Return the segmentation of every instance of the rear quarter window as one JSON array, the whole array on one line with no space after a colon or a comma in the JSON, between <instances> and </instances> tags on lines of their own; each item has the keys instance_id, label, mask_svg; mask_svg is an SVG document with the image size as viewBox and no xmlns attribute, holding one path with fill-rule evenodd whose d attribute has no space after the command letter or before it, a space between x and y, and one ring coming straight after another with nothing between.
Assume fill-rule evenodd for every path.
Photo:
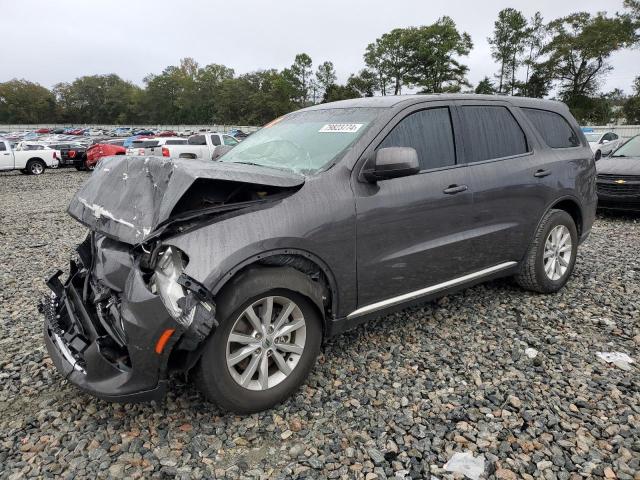
<instances>
[{"instance_id":1,"label":"rear quarter window","mask_svg":"<svg viewBox=\"0 0 640 480\"><path fill-rule=\"evenodd\" d=\"M521 109L540 134L547 145L552 148L556 149L577 147L581 145L579 137L564 117L557 113L545 110L529 108L523 108Z\"/></svg>"}]
</instances>

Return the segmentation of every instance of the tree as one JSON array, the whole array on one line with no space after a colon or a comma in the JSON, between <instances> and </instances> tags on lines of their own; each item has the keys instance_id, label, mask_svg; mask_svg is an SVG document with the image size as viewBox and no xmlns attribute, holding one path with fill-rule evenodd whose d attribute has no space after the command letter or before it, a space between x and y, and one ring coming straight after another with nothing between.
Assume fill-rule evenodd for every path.
<instances>
[{"instance_id":1,"label":"tree","mask_svg":"<svg viewBox=\"0 0 640 480\"><path fill-rule=\"evenodd\" d=\"M579 12L550 22L549 27L552 37L550 41L543 49L543 53L549 55L549 59L545 62L545 67L559 83L561 98L571 106L585 105L585 98L596 93L602 78L612 69L607 60L613 52L631 45L635 40L635 34L632 22L627 18L608 18L602 12L593 16L586 12Z\"/></svg>"},{"instance_id":2,"label":"tree","mask_svg":"<svg viewBox=\"0 0 640 480\"><path fill-rule=\"evenodd\" d=\"M500 67L498 93L505 93L510 91L513 96L515 85L515 77L517 69L520 63L519 55L523 53L527 36L527 21L521 12L512 8L507 8L500 11L498 15L498 19L494 24L494 34L487 39L491 47L493 58L500 63Z\"/></svg>"},{"instance_id":3,"label":"tree","mask_svg":"<svg viewBox=\"0 0 640 480\"><path fill-rule=\"evenodd\" d=\"M364 55L365 64L378 75L379 83L381 87L382 95L387 95L386 85L392 82L395 96L400 94L403 86L408 68L409 46L408 38L406 29L398 28L384 34L373 43L368 45Z\"/></svg>"},{"instance_id":4,"label":"tree","mask_svg":"<svg viewBox=\"0 0 640 480\"><path fill-rule=\"evenodd\" d=\"M309 91L311 86L312 66L312 60L306 53L302 53L296 55L292 66L284 71L285 74L295 86L297 90L297 100L300 107L303 107L307 105L309 101Z\"/></svg>"},{"instance_id":5,"label":"tree","mask_svg":"<svg viewBox=\"0 0 640 480\"><path fill-rule=\"evenodd\" d=\"M525 81L521 88L521 93L525 96L535 96L534 92L540 86L535 84L540 82L541 75L541 71L538 67L538 60L540 59L545 42L548 35L547 27L544 25L543 16L537 11L529 21L524 41L525 50L528 51L527 57L523 62L526 67ZM535 81L531 86L529 83L533 73L536 73Z\"/></svg>"},{"instance_id":6,"label":"tree","mask_svg":"<svg viewBox=\"0 0 640 480\"><path fill-rule=\"evenodd\" d=\"M363 69L357 74L351 74L347 82L347 86L353 90L358 92L360 96L369 97L373 97L375 93L379 88L378 77L374 72L368 69Z\"/></svg>"},{"instance_id":7,"label":"tree","mask_svg":"<svg viewBox=\"0 0 640 480\"><path fill-rule=\"evenodd\" d=\"M339 85L334 83L330 85L325 92L324 100L322 101L329 102L357 98L361 97L360 93L352 86L348 85Z\"/></svg>"},{"instance_id":8,"label":"tree","mask_svg":"<svg viewBox=\"0 0 640 480\"><path fill-rule=\"evenodd\" d=\"M459 91L462 85L469 85L465 77L469 68L461 63L455 58L468 55L473 45L469 34L459 32L454 21L450 17L444 16L431 25L407 29L404 35L407 53L406 80L410 84L421 87L423 93L437 93Z\"/></svg>"},{"instance_id":9,"label":"tree","mask_svg":"<svg viewBox=\"0 0 640 480\"><path fill-rule=\"evenodd\" d=\"M71 83L60 83L54 86L53 92L56 98L61 111L62 120L80 123L128 123L137 120L141 97L139 88L131 83L122 79L115 74L97 75L80 77Z\"/></svg>"},{"instance_id":10,"label":"tree","mask_svg":"<svg viewBox=\"0 0 640 480\"><path fill-rule=\"evenodd\" d=\"M635 78L634 87L634 94L628 98L626 102L623 107L623 111L627 124L635 125L640 124L640 76Z\"/></svg>"},{"instance_id":11,"label":"tree","mask_svg":"<svg viewBox=\"0 0 640 480\"><path fill-rule=\"evenodd\" d=\"M7 82L0 83L0 123L18 123L25 124L46 123L55 121L57 114L55 97L49 90L36 83L15 79Z\"/></svg>"},{"instance_id":12,"label":"tree","mask_svg":"<svg viewBox=\"0 0 640 480\"><path fill-rule=\"evenodd\" d=\"M495 94L496 92L494 84L491 81L488 76L485 76L478 84L473 93L480 94Z\"/></svg>"},{"instance_id":13,"label":"tree","mask_svg":"<svg viewBox=\"0 0 640 480\"><path fill-rule=\"evenodd\" d=\"M326 61L319 65L315 74L314 89L315 89L314 96L317 94L318 97L324 97L328 88L336 82L337 78L333 63L329 61ZM317 99L314 98L314 104Z\"/></svg>"}]
</instances>

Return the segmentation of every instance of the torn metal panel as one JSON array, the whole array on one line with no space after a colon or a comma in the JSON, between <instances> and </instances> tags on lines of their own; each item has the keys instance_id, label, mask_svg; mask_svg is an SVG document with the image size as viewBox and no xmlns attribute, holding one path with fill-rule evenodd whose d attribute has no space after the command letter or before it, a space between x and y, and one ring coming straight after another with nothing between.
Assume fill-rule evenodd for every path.
<instances>
[{"instance_id":1,"label":"torn metal panel","mask_svg":"<svg viewBox=\"0 0 640 480\"><path fill-rule=\"evenodd\" d=\"M264 186L290 188L304 184L304 177L293 173L254 165L236 164L221 164L209 161L188 159L167 159L163 157L134 157L118 156L104 158L90 177L73 198L68 209L69 214L90 228L129 244L136 244L144 241L159 224L170 218L174 209L197 180L201 189L204 181L234 182Z\"/></svg>"}]
</instances>

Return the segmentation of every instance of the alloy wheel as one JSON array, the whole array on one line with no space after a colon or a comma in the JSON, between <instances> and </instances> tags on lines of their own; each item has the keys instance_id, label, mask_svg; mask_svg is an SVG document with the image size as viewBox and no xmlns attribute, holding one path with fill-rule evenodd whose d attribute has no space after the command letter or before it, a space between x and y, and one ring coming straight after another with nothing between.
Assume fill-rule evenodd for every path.
<instances>
[{"instance_id":1,"label":"alloy wheel","mask_svg":"<svg viewBox=\"0 0 640 480\"><path fill-rule=\"evenodd\" d=\"M306 322L302 311L294 301L282 296L268 296L255 301L244 310L235 321L227 340L226 355L227 367L233 379L243 388L261 391L274 387L286 379L298 365L304 350L306 339Z\"/></svg>"},{"instance_id":2,"label":"alloy wheel","mask_svg":"<svg viewBox=\"0 0 640 480\"><path fill-rule=\"evenodd\" d=\"M569 229L564 225L558 225L552 229L547 238L545 243L543 259L544 269L547 276L551 281L556 281L562 278L568 270L573 252L571 235Z\"/></svg>"},{"instance_id":3,"label":"alloy wheel","mask_svg":"<svg viewBox=\"0 0 640 480\"><path fill-rule=\"evenodd\" d=\"M43 173L44 169L41 163L39 162L34 162L31 166L31 173L35 175L39 175L39 174Z\"/></svg>"}]
</instances>

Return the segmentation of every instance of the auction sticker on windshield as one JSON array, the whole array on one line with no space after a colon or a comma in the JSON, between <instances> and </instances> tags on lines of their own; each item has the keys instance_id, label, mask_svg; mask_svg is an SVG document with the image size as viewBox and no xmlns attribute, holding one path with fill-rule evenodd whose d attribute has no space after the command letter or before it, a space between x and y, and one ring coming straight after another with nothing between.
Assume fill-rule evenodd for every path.
<instances>
[{"instance_id":1,"label":"auction sticker on windshield","mask_svg":"<svg viewBox=\"0 0 640 480\"><path fill-rule=\"evenodd\" d=\"M322 127L319 131L319 133L355 133L364 125L359 123L335 123L333 124L327 124Z\"/></svg>"}]
</instances>

